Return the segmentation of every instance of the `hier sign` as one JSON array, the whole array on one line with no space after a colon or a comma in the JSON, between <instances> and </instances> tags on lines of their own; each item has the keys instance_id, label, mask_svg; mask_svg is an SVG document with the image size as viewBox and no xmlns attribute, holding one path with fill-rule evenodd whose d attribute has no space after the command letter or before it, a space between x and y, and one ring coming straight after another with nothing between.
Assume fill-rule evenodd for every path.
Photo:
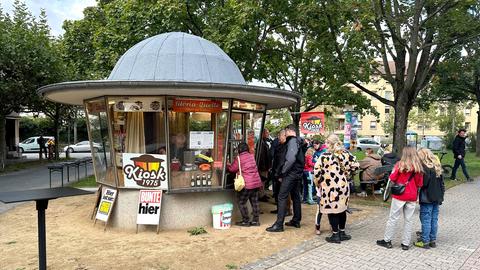
<instances>
[{"instance_id":1,"label":"hier sign","mask_svg":"<svg viewBox=\"0 0 480 270\"><path fill-rule=\"evenodd\" d=\"M159 225L161 206L162 194L162 190L139 190L139 199L137 215L137 224L150 225Z\"/></svg>"}]
</instances>

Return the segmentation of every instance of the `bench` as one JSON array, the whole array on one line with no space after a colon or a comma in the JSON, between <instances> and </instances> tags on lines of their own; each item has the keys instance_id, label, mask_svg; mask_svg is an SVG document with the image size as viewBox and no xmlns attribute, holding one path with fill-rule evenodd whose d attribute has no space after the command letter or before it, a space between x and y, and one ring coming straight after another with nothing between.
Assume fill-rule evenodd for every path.
<instances>
[{"instance_id":1,"label":"bench","mask_svg":"<svg viewBox=\"0 0 480 270\"><path fill-rule=\"evenodd\" d=\"M46 167L49 169L49 177L50 189L52 186L52 173L53 173L57 172L61 174L62 187L63 187L64 169L65 167L67 170L67 182L71 181L70 180L70 167L72 167L76 168L76 179L79 180L80 176L80 167L83 166L85 167L85 177L87 177L88 173L88 164L93 163L92 158L90 157L86 157L84 158L76 160L52 164Z\"/></svg>"},{"instance_id":2,"label":"bench","mask_svg":"<svg viewBox=\"0 0 480 270\"><path fill-rule=\"evenodd\" d=\"M375 185L381 183L386 183L390 174L393 169L393 165L383 165L385 166L376 167L374 171L374 175L377 176L375 179L366 180L362 180L363 171L361 171L359 176L360 178L360 182L361 184L365 184L366 186L371 188L372 194L375 199L375 192L374 194L375 189Z\"/></svg>"},{"instance_id":3,"label":"bench","mask_svg":"<svg viewBox=\"0 0 480 270\"><path fill-rule=\"evenodd\" d=\"M47 166L47 167L49 170L49 181L50 189L52 186L52 173L58 172L61 173L61 178L62 188L63 186L63 170L64 164L62 163L57 163Z\"/></svg>"}]
</instances>

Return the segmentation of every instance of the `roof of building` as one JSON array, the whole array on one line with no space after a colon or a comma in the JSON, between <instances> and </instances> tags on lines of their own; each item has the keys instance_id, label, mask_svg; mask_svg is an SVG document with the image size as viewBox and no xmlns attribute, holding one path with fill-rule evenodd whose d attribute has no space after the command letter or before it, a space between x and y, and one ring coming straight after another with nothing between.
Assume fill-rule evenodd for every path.
<instances>
[{"instance_id":1,"label":"roof of building","mask_svg":"<svg viewBox=\"0 0 480 270\"><path fill-rule=\"evenodd\" d=\"M227 54L215 44L200 37L180 32L171 32L157 35L146 39L138 43L132 47L119 59L107 80L157 81L173 81L196 82L239 84L245 85L246 83L240 71L237 66Z\"/></svg>"}]
</instances>

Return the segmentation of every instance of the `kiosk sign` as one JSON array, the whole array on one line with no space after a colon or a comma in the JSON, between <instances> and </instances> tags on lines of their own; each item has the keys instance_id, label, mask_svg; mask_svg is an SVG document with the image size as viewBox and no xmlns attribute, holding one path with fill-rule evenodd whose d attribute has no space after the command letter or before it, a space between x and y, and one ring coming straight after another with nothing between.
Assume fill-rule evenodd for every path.
<instances>
[{"instance_id":1,"label":"kiosk sign","mask_svg":"<svg viewBox=\"0 0 480 270\"><path fill-rule=\"evenodd\" d=\"M129 153L123 153L122 157L123 161L123 171L125 187L134 188L143 188L164 189L168 189L166 155L147 154Z\"/></svg>"},{"instance_id":2,"label":"kiosk sign","mask_svg":"<svg viewBox=\"0 0 480 270\"><path fill-rule=\"evenodd\" d=\"M161 206L162 192L161 190L139 190L139 201L137 215L137 224L150 225L158 225L159 223Z\"/></svg>"},{"instance_id":3,"label":"kiosk sign","mask_svg":"<svg viewBox=\"0 0 480 270\"><path fill-rule=\"evenodd\" d=\"M324 129L325 117L324 112L303 112L302 114L301 112L300 126L301 126L300 130L302 134L322 134L324 133Z\"/></svg>"}]
</instances>

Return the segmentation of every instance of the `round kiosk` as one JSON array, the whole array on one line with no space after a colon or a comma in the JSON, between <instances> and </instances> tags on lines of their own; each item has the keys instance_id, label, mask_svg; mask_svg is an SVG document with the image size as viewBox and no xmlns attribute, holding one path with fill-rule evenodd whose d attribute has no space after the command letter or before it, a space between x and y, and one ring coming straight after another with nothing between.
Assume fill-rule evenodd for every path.
<instances>
[{"instance_id":1,"label":"round kiosk","mask_svg":"<svg viewBox=\"0 0 480 270\"><path fill-rule=\"evenodd\" d=\"M226 171L226 166L235 155L235 148L241 142L246 142L257 157L267 109L281 108L294 105L300 97L291 91L247 85L236 64L215 44L199 37L184 33L174 32L150 37L133 46L119 59L107 80L66 82L45 86L38 90L39 95L51 101L75 105L83 105L86 111L89 139L91 145L94 170L97 183L101 184L104 192L107 188L116 192L116 199L108 223L119 228L136 228L140 212L156 211L143 205L139 194L147 190L162 190L160 217L160 227L170 229L212 224L212 205L234 202L233 179Z\"/></svg>"}]
</instances>

